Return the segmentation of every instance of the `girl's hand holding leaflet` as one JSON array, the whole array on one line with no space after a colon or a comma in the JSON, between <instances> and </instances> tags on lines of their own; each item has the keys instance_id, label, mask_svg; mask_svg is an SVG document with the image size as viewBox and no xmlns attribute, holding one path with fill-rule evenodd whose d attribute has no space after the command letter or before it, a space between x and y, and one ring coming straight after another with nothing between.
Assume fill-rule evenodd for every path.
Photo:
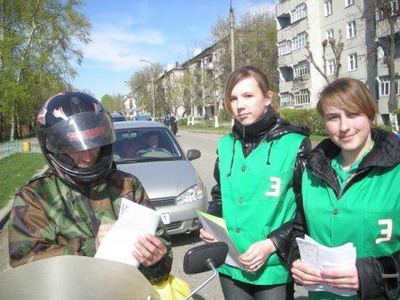
<instances>
[{"instance_id":1,"label":"girl's hand holding leaflet","mask_svg":"<svg viewBox=\"0 0 400 300\"><path fill-rule=\"evenodd\" d=\"M300 259L297 259L293 264L291 269L292 275L292 276L298 284L303 285L315 285L321 283L326 283L326 282L321 276L320 271L310 267L306 264L302 263Z\"/></svg>"},{"instance_id":2,"label":"girl's hand holding leaflet","mask_svg":"<svg viewBox=\"0 0 400 300\"><path fill-rule=\"evenodd\" d=\"M327 269L321 270L321 277L323 278L323 282L333 287L341 289L348 289L357 291L359 288L358 273L356 268L338 269Z\"/></svg>"},{"instance_id":3,"label":"girl's hand holding leaflet","mask_svg":"<svg viewBox=\"0 0 400 300\"><path fill-rule=\"evenodd\" d=\"M255 272L260 269L268 258L272 253L276 252L275 246L269 238L265 240L259 241L251 245L246 252L242 254L239 258L241 262L245 267L247 272Z\"/></svg>"},{"instance_id":4,"label":"girl's hand holding leaflet","mask_svg":"<svg viewBox=\"0 0 400 300\"><path fill-rule=\"evenodd\" d=\"M202 228L200 229L200 233L199 237L206 243L209 243L218 242L213 236L213 235L206 231Z\"/></svg>"}]
</instances>

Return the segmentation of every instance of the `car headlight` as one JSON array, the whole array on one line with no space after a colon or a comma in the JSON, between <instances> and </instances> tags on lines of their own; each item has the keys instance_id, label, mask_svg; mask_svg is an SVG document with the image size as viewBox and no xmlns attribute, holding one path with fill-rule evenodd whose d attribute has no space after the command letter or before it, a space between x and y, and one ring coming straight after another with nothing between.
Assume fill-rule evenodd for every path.
<instances>
[{"instance_id":1,"label":"car headlight","mask_svg":"<svg viewBox=\"0 0 400 300\"><path fill-rule=\"evenodd\" d=\"M198 184L195 185L186 190L176 198L176 203L178 204L187 203L199 200L201 200L204 198L203 191L202 187Z\"/></svg>"}]
</instances>

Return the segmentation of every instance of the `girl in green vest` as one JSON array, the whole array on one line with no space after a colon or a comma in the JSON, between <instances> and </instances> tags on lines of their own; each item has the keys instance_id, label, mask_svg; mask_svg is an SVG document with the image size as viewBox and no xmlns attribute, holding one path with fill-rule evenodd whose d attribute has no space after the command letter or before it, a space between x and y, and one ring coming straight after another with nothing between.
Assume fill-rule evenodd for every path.
<instances>
[{"instance_id":1,"label":"girl in green vest","mask_svg":"<svg viewBox=\"0 0 400 300\"><path fill-rule=\"evenodd\" d=\"M356 79L342 78L331 83L321 93L317 108L323 119L329 139L322 141L310 154L302 179L301 196L297 204L299 209L294 228L294 236L302 236L305 232L320 244L330 247L340 246L351 241L356 248L357 258L355 267L343 269L338 266L329 270L315 270L300 261L297 246L293 243L289 261L294 261L291 270L295 281L303 285L327 284L335 288L352 290L356 292L354 296L345 298L333 293L323 292L309 292L310 299L335 299L384 298L399 299L400 247L400 144L393 133L371 127L376 114L376 106L366 86Z\"/></svg>"},{"instance_id":2,"label":"girl in green vest","mask_svg":"<svg viewBox=\"0 0 400 300\"><path fill-rule=\"evenodd\" d=\"M286 237L270 233L294 218L295 200L292 181L294 173L302 171L304 159L310 148L310 144L304 129L292 126L279 117L279 107L272 99L272 95L267 78L258 68L247 66L234 71L228 78L225 89L225 107L235 119L232 133L222 137L218 143L218 157L214 172L217 183L212 192L213 198L211 209L217 207L220 212L211 211L224 217L230 237L241 255L239 259L243 266L242 268L226 264L219 268L221 284L225 299L293 299L293 284L288 269L274 253L280 247L280 243ZM214 236L202 229L199 236L206 242L215 242Z\"/></svg>"}]
</instances>

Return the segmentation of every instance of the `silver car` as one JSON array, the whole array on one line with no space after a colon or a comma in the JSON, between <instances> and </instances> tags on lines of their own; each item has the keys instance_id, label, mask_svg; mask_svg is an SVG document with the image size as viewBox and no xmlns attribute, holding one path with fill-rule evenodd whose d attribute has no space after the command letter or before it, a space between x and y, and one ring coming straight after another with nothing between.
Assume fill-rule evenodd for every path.
<instances>
[{"instance_id":1,"label":"silver car","mask_svg":"<svg viewBox=\"0 0 400 300\"><path fill-rule=\"evenodd\" d=\"M153 205L161 214L163 222L169 234L187 233L199 231L199 224L194 209L206 210L207 194L200 178L189 161L200 157L201 153L197 150L188 150L186 157L176 139L165 125L157 122L132 121L114 123L117 138L114 144L114 160L120 170L133 174L141 181Z\"/></svg>"}]
</instances>

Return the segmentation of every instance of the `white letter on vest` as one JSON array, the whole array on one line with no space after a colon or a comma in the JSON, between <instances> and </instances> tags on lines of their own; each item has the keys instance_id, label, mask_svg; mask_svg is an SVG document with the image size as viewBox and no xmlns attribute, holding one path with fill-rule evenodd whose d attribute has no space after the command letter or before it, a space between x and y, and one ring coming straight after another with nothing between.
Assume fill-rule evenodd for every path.
<instances>
[{"instance_id":1,"label":"white letter on vest","mask_svg":"<svg viewBox=\"0 0 400 300\"><path fill-rule=\"evenodd\" d=\"M386 225L386 228L382 229L381 229L380 233L385 236L381 238L376 239L376 244L383 242L390 241L392 234L393 225L393 221L390 219L381 219L383 220L379 220L378 223L380 225Z\"/></svg>"},{"instance_id":2,"label":"white letter on vest","mask_svg":"<svg viewBox=\"0 0 400 300\"><path fill-rule=\"evenodd\" d=\"M281 179L278 177L270 177L271 187L272 191L269 191L265 192L266 197L267 196L271 196L275 197L280 195Z\"/></svg>"}]
</instances>

